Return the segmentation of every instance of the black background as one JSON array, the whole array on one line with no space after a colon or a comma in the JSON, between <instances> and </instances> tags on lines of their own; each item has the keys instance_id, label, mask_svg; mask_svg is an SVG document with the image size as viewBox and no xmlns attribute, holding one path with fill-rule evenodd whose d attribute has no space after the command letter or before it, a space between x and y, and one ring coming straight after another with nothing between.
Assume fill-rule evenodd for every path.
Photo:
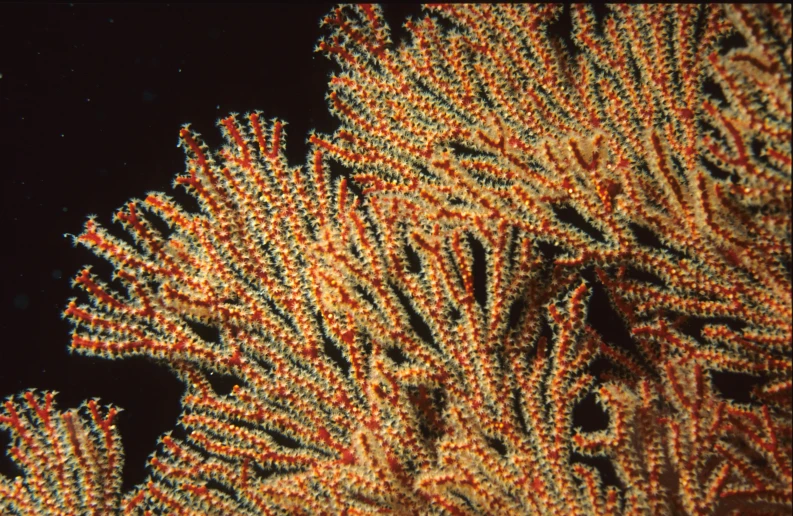
<instances>
[{"instance_id":1,"label":"black background","mask_svg":"<svg viewBox=\"0 0 793 516\"><path fill-rule=\"evenodd\" d=\"M174 177L184 171L184 154L177 146L179 127L188 122L213 149L224 143L215 121L233 112L263 111L265 118L277 117L287 122L287 154L292 165L303 164L309 128L328 133L335 129L324 99L328 78L336 65L313 49L325 31L318 24L333 5L267 6L235 5L35 5L9 4L0 6L0 172L2 183L0 237L2 300L0 311L0 400L30 388L59 391L59 408L77 407L85 399L95 398L124 409L117 421L125 447L124 488L144 480L146 456L155 450L157 437L175 426L182 386L165 367L140 359L111 361L68 354L71 326L60 317L70 298L81 296L69 283L87 263L103 278L110 279L111 268L83 247L74 247L64 234L79 234L89 213L116 234L124 233L111 217L129 198L144 198L148 191L164 191L180 200L187 195L171 186ZM385 7L395 42L404 36L402 21L421 12L417 6ZM0 432L0 474L19 474L4 454L10 437Z\"/></svg>"}]
</instances>

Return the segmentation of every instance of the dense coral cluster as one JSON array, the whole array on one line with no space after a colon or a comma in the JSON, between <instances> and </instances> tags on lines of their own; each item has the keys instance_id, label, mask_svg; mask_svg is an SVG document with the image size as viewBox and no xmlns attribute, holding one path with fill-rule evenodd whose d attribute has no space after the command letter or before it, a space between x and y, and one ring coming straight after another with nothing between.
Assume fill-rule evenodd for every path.
<instances>
[{"instance_id":1,"label":"dense coral cluster","mask_svg":"<svg viewBox=\"0 0 793 516\"><path fill-rule=\"evenodd\" d=\"M431 6L423 19L407 22L412 41L395 47L377 6L339 6L324 21L331 33L317 47L342 68L330 81L329 107L342 124L333 135L311 135L309 163L296 169L285 162L282 122L264 122L259 113L220 121L229 145L214 154L186 127L180 135L188 157L188 174L177 179L200 203L200 213L189 213L162 193L130 204L116 216L136 241L130 245L90 220L77 240L112 263L127 292L117 292L86 269L75 280L92 304L70 303L65 314L75 325L73 351L112 359L141 354L167 363L184 379L183 438L167 436L151 460L151 479L122 497L117 483L121 460L112 409L104 417L93 401L79 414L54 410L52 396L29 393L8 402L0 421L17 439L11 454L28 476L2 480L0 508L13 513L161 512L211 514L417 514L662 514L762 513L791 510L791 37L790 6L615 6L603 17L580 5L571 9L572 40L559 39L560 6ZM719 392L713 379L726 371L759 379L750 403L738 403ZM574 416L587 401L608 420L600 429L583 428ZM614 313L626 338L619 339L596 317ZM230 393L212 388L217 373L234 379Z\"/></svg>"}]
</instances>

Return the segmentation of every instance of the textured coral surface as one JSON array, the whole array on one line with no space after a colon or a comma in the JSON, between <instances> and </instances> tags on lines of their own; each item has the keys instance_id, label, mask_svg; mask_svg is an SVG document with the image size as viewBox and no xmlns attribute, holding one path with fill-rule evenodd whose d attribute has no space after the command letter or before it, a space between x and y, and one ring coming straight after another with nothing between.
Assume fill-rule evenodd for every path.
<instances>
[{"instance_id":1,"label":"textured coral surface","mask_svg":"<svg viewBox=\"0 0 793 516\"><path fill-rule=\"evenodd\" d=\"M188 126L180 134L188 172L175 181L196 197L201 210L193 214L160 192L130 203L115 216L132 238L122 240L91 219L75 240L112 264L118 290L86 268L74 279L91 303L70 302L64 314L74 323L73 352L113 359L142 355L168 364L185 384L179 436L165 436L150 463L150 479L128 492L121 491L122 447L113 409L88 401L80 410L58 411L51 393L26 392L6 401L0 422L15 438L10 453L24 475L0 480L0 509L11 514L158 513L201 514L759 514L791 511L791 6L614 6L603 16L580 6L571 8L572 40L555 37L562 11L558 6L428 6L425 17L407 22L411 41L395 47L377 6L339 6L323 20L329 33L317 49L337 61L341 71L330 79L328 105L340 124L333 135L311 134L309 162L296 168L286 162L283 123L254 113L220 121L228 145L212 152ZM713 378L725 373L758 380L747 404L720 393ZM219 376L234 387L218 389Z\"/></svg>"}]
</instances>

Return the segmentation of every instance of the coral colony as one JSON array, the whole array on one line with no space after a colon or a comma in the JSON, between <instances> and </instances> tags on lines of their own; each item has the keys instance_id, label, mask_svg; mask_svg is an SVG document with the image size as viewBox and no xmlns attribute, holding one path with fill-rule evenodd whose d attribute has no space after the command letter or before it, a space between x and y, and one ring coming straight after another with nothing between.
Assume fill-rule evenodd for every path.
<instances>
[{"instance_id":1,"label":"coral colony","mask_svg":"<svg viewBox=\"0 0 793 516\"><path fill-rule=\"evenodd\" d=\"M117 411L90 400L79 409L59 411L51 393L28 391L5 401L0 423L14 438L9 453L23 474L0 480L0 508L4 514L754 514L791 513L791 6L663 5L611 6L604 17L573 5L571 44L553 34L563 8L549 5L428 6L422 19L408 21L409 43L394 45L377 6L339 6L323 20L330 33L317 47L341 67L330 81L328 103L340 125L333 135L310 134L310 155L302 168L286 164L282 122L256 113L221 120L228 145L213 152L186 126L181 132L188 172L175 181L199 200L200 212L190 213L159 192L116 213L134 246L89 219L77 241L111 263L125 291L117 291L86 268L74 280L92 302L69 304L64 315L74 324L73 352L115 359L141 355L169 364L186 386L179 424L184 434L164 436L149 463L149 479L127 492L121 491L122 443L113 421ZM745 403L723 395L713 379L724 374L757 379ZM594 431L578 424L575 413L588 400L606 421ZM594 310L613 313L628 338L611 338ZM230 392L217 393L209 378L216 373L235 379ZM202 337L201 327L214 329L217 339Z\"/></svg>"}]
</instances>

